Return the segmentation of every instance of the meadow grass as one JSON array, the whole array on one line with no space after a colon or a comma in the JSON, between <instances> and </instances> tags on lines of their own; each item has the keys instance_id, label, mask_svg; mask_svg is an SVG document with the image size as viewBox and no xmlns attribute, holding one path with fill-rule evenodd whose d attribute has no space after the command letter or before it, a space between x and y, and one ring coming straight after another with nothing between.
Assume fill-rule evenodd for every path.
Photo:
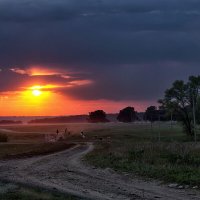
<instances>
[{"instance_id":1,"label":"meadow grass","mask_svg":"<svg viewBox=\"0 0 200 200\"><path fill-rule=\"evenodd\" d=\"M69 144L61 142L56 142L58 143L43 143L35 144L37 143L31 144L0 144L0 159L9 159L24 158L41 155L45 155L56 152L65 150L73 146L73 144Z\"/></svg>"},{"instance_id":2,"label":"meadow grass","mask_svg":"<svg viewBox=\"0 0 200 200\"><path fill-rule=\"evenodd\" d=\"M5 192L1 193L0 194L0 199L3 200L74 200L81 199L70 195L65 195L57 192L47 191L40 189L29 188L27 187L17 186L17 189L15 189L11 191L9 190Z\"/></svg>"},{"instance_id":3,"label":"meadow grass","mask_svg":"<svg viewBox=\"0 0 200 200\"><path fill-rule=\"evenodd\" d=\"M175 183L193 186L200 186L200 145L193 142L193 138L188 137L183 133L182 128L178 125L174 125L172 129L168 124L164 123L160 125L156 124L152 130L149 125L127 125L127 127L120 127L112 129L103 129L99 132L94 131L89 134L92 135L99 133L99 136L103 138L112 138L110 139L104 139L100 141L96 141L95 149L85 157L87 162L97 167L106 168L111 168L117 171L138 175L150 178L154 178L169 182L175 182Z\"/></svg>"}]
</instances>

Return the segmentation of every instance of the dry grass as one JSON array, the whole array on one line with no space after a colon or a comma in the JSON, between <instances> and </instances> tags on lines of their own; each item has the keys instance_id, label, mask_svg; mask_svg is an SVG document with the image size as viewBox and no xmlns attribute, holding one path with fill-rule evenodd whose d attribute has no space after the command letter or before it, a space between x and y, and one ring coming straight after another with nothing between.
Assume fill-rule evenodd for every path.
<instances>
[{"instance_id":1,"label":"dry grass","mask_svg":"<svg viewBox=\"0 0 200 200\"><path fill-rule=\"evenodd\" d=\"M1 144L0 147L0 159L6 159L25 158L40 155L44 155L60 151L67 149L73 146L73 144L69 144L60 142L58 143L54 143L50 144L46 143L34 144Z\"/></svg>"},{"instance_id":2,"label":"dry grass","mask_svg":"<svg viewBox=\"0 0 200 200\"><path fill-rule=\"evenodd\" d=\"M104 139L101 141L96 141L96 149L86 156L86 160L93 165L104 168L110 167L118 171L127 172L147 177L160 179L168 182L176 182L181 184L185 184L193 186L200 185L200 144L195 145L191 140L192 139L186 137L179 126L177 126L172 129L164 125L160 128L154 127L153 131L146 126L136 126L127 127L126 129L122 128L103 130L102 129L100 134L102 138L106 138L107 136L111 136L111 141ZM159 143L159 130L161 134L160 141ZM94 135L94 132L90 133Z\"/></svg>"},{"instance_id":3,"label":"dry grass","mask_svg":"<svg viewBox=\"0 0 200 200\"><path fill-rule=\"evenodd\" d=\"M70 195L66 195L58 193L59 192L46 191L41 189L37 189L25 187L13 184L7 183L0 183L1 187L0 194L0 199L3 200L74 200L81 199Z\"/></svg>"}]
</instances>

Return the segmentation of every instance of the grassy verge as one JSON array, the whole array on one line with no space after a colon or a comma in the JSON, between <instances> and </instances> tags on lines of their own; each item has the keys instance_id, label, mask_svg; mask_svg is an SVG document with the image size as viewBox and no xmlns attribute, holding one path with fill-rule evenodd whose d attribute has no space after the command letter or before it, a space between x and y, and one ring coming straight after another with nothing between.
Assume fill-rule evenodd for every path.
<instances>
[{"instance_id":1,"label":"grassy verge","mask_svg":"<svg viewBox=\"0 0 200 200\"><path fill-rule=\"evenodd\" d=\"M7 187L4 183L3 188L4 186L4 191L1 191L0 194L0 199L3 200L76 200L80 199L73 196L61 194L57 192L44 191L44 190L29 188L13 185L8 184L8 186Z\"/></svg>"},{"instance_id":2,"label":"grassy verge","mask_svg":"<svg viewBox=\"0 0 200 200\"><path fill-rule=\"evenodd\" d=\"M69 148L73 146L73 144L69 144L61 142L57 143L48 144L50 143L30 144L1 144L0 147L0 159L11 159L20 158L24 158L41 155L46 155L52 153L61 151Z\"/></svg>"},{"instance_id":3,"label":"grassy verge","mask_svg":"<svg viewBox=\"0 0 200 200\"><path fill-rule=\"evenodd\" d=\"M141 127L134 130L122 130L120 135L116 133L111 134L112 136L111 141L107 141L105 140L96 142L96 146L95 150L86 156L86 161L97 167L105 168L109 167L117 171L130 173L150 178L154 178L169 182L193 186L200 186L200 145L196 145L192 142L186 142L187 140L183 132L181 136L179 128L173 130L174 135L170 133L170 129L163 129L161 133L161 142L156 141L157 130L148 134L148 131ZM106 131L102 129L104 135Z\"/></svg>"}]
</instances>

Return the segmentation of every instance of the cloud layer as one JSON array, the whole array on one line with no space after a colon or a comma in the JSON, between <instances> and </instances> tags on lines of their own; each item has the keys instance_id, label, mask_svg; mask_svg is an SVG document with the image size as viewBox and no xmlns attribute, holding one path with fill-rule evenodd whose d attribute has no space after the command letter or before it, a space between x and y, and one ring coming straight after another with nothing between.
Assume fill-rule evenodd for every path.
<instances>
[{"instance_id":1,"label":"cloud layer","mask_svg":"<svg viewBox=\"0 0 200 200\"><path fill-rule=\"evenodd\" d=\"M200 0L98 0L0 0L0 69L0 92L17 90L24 85L35 82L42 82L46 84L58 84L67 85L71 81L89 81L93 84L80 84L75 87L62 88L57 91L65 93L79 99L90 100L105 99L118 101L129 100L145 101L144 100L155 101L163 95L163 91L176 79L185 79L190 75L200 74ZM31 76L32 66L39 66L40 70L48 68L51 72L59 71L59 73L45 74L38 76Z\"/></svg>"}]
</instances>

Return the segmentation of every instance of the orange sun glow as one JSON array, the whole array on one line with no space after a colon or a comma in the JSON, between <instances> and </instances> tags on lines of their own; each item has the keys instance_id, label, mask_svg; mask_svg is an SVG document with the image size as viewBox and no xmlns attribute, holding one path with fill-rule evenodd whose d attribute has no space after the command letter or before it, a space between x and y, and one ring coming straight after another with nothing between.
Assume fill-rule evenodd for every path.
<instances>
[{"instance_id":1,"label":"orange sun glow","mask_svg":"<svg viewBox=\"0 0 200 200\"><path fill-rule=\"evenodd\" d=\"M42 93L41 88L43 87L39 86L34 86L29 88L32 90L32 95L36 96L37 97L41 95Z\"/></svg>"},{"instance_id":2,"label":"orange sun glow","mask_svg":"<svg viewBox=\"0 0 200 200\"><path fill-rule=\"evenodd\" d=\"M39 90L36 90L36 89L32 91L32 94L35 96L39 96L43 93Z\"/></svg>"}]
</instances>

